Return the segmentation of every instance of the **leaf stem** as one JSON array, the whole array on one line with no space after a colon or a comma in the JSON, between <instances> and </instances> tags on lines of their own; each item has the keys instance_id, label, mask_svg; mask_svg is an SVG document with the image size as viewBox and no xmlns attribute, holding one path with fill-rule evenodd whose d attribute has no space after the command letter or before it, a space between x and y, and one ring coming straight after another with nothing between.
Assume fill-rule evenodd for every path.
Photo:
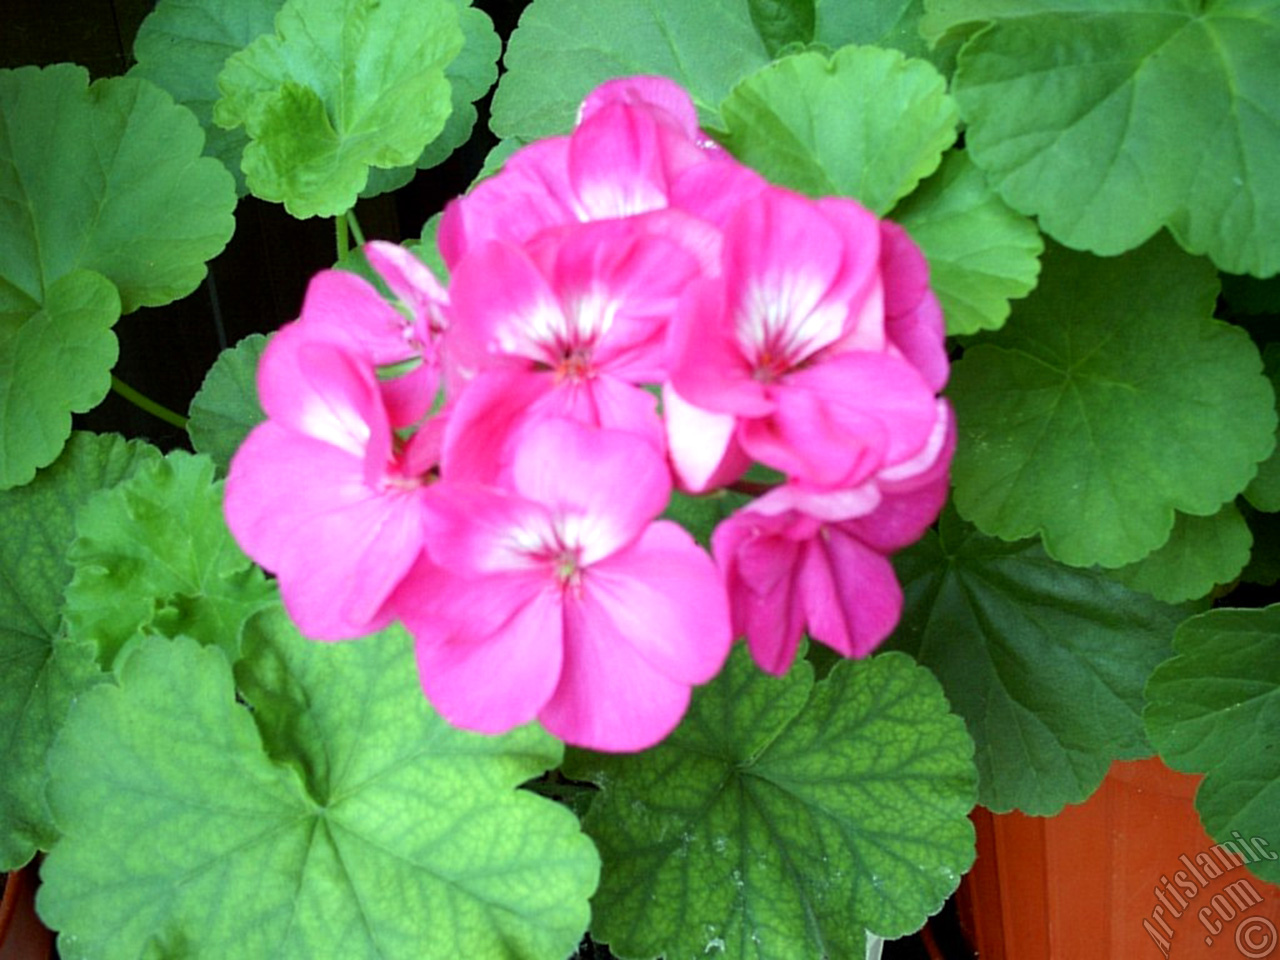
<instances>
[{"instance_id":1,"label":"leaf stem","mask_svg":"<svg viewBox=\"0 0 1280 960\"><path fill-rule=\"evenodd\" d=\"M337 262L340 263L347 258L350 248L347 219L345 215L337 215L334 220L336 237L337 257Z\"/></svg>"},{"instance_id":2,"label":"leaf stem","mask_svg":"<svg viewBox=\"0 0 1280 960\"><path fill-rule=\"evenodd\" d=\"M111 386L114 391L141 409L172 425L185 430L187 426L186 418L141 393L113 374L111 378Z\"/></svg>"},{"instance_id":3,"label":"leaf stem","mask_svg":"<svg viewBox=\"0 0 1280 960\"><path fill-rule=\"evenodd\" d=\"M345 217L357 247L363 247L366 241L353 207L346 212Z\"/></svg>"}]
</instances>

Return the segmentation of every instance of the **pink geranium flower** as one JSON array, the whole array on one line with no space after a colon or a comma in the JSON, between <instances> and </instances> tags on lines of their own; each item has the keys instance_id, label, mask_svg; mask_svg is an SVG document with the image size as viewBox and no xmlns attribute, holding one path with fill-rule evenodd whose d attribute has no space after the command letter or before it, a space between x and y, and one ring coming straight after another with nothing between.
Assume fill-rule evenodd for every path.
<instances>
[{"instance_id":1,"label":"pink geranium flower","mask_svg":"<svg viewBox=\"0 0 1280 960\"><path fill-rule=\"evenodd\" d=\"M523 247L492 241L464 258L454 275L450 293L448 352L459 381L465 384L453 408L444 457L445 475L452 479L490 480L509 458L505 448L523 423L552 415L641 435L661 451L665 440L654 397L639 387L666 379L666 325L684 288L700 273L698 261L676 242L637 229L631 222L616 220L573 225L546 232Z\"/></svg>"},{"instance_id":2,"label":"pink geranium flower","mask_svg":"<svg viewBox=\"0 0 1280 960\"><path fill-rule=\"evenodd\" d=\"M629 435L554 418L531 425L521 441L506 487L443 483L430 511L428 553L400 588L392 602L415 637L423 687L434 706L456 726L497 733L537 718L554 734L571 743L601 750L639 750L661 740L678 722L687 707L691 687L715 676L727 655L731 637L725 592L712 560L678 525L654 519L666 505L671 485L665 463L647 442Z\"/></svg>"},{"instance_id":3,"label":"pink geranium flower","mask_svg":"<svg viewBox=\"0 0 1280 960\"><path fill-rule=\"evenodd\" d=\"M946 498L949 486L948 467L954 443L954 430L947 406L939 406L941 437L934 445L928 462L921 461L914 476L886 478L855 489L822 491L791 483L759 498L721 523L713 534L713 551L727 583L735 633L746 636L753 658L763 670L779 675L788 671L804 633L847 657L865 657L891 633L900 618L903 596L888 555L916 541L936 517Z\"/></svg>"},{"instance_id":4,"label":"pink geranium flower","mask_svg":"<svg viewBox=\"0 0 1280 960\"><path fill-rule=\"evenodd\" d=\"M672 387L684 400L707 411L735 418L733 437L750 457L789 475L823 486L856 486L886 467L913 458L927 444L936 420L935 389L894 343L885 323L885 291L881 273L881 229L878 219L853 202L834 198L812 201L780 189L770 189L740 207L726 226L721 276L692 284L672 322ZM677 470L688 461L707 460L705 435L676 432L668 436Z\"/></svg>"},{"instance_id":5,"label":"pink geranium flower","mask_svg":"<svg viewBox=\"0 0 1280 960\"><path fill-rule=\"evenodd\" d=\"M331 640L359 636L386 626L394 618L385 601L419 554L423 541L422 513L427 494L426 479L438 459L443 424L431 421L404 444L392 433L393 422L372 356L356 340L317 322L296 322L277 332L265 350L258 371L258 395L269 420L255 428L233 458L226 486L225 513L230 529L248 555L277 576L284 603L301 630L314 638ZM307 298L313 307L322 292L326 310L339 311L344 299L353 297L352 313L360 313L364 291L342 277L321 273Z\"/></svg>"}]
</instances>

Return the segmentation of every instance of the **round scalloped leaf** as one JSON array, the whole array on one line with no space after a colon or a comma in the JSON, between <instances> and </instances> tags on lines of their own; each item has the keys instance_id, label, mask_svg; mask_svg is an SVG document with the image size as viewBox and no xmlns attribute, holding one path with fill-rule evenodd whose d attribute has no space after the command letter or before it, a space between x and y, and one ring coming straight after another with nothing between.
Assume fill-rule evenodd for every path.
<instances>
[{"instance_id":1,"label":"round scalloped leaf","mask_svg":"<svg viewBox=\"0 0 1280 960\"><path fill-rule=\"evenodd\" d=\"M225 130L213 123L213 108L220 95L216 79L228 58L273 29L274 19L284 0L160 0L140 25L134 43L135 64L127 75L146 78L169 92L179 104L186 106L197 116L207 135L205 153L222 161L235 178L239 196L248 192L241 167L242 152L249 139L243 129Z\"/></svg>"},{"instance_id":2,"label":"round scalloped leaf","mask_svg":"<svg viewBox=\"0 0 1280 960\"><path fill-rule=\"evenodd\" d=\"M1164 761L1177 771L1207 774L1197 791L1195 803L1207 832L1220 841L1229 841L1236 830L1246 837L1280 837L1280 605L1254 610L1217 609L1189 620L1178 629L1174 643L1176 656L1156 668L1147 686L1146 729ZM1250 864L1250 869L1269 882L1280 883L1280 861L1263 860Z\"/></svg>"},{"instance_id":3,"label":"round scalloped leaf","mask_svg":"<svg viewBox=\"0 0 1280 960\"><path fill-rule=\"evenodd\" d=\"M120 315L120 301L115 287L98 273L79 269L53 280L43 292L43 299L27 316L0 315L0 490L29 482L38 469L55 461L72 431L71 413L89 411L105 397L111 386L110 372L118 357L118 343L111 328Z\"/></svg>"},{"instance_id":4,"label":"round scalloped leaf","mask_svg":"<svg viewBox=\"0 0 1280 960\"><path fill-rule=\"evenodd\" d=\"M57 836L45 802L46 754L73 698L101 677L91 646L69 641L61 631L62 595L73 574L64 556L74 536L76 510L96 492L112 486L134 473L139 464L158 458L158 451L144 444L110 436L74 434L56 462L38 474L32 483L0 494L0 677L0 770L0 870L17 869L40 849L48 849Z\"/></svg>"},{"instance_id":5,"label":"round scalloped leaf","mask_svg":"<svg viewBox=\"0 0 1280 960\"><path fill-rule=\"evenodd\" d=\"M1266 276L1280 270L1280 102L1280 4L1255 0L1222 0L1207 6L1172 0L1097 0L1086 7L1072 0L1008 12L1006 3L977 4L976 16L987 6L994 25L974 35L961 52L953 89L967 124L966 141L974 159L1013 208L1038 217L1043 230L1064 244L1109 256L1138 246L1166 225L1190 252L1207 254L1225 271Z\"/></svg>"},{"instance_id":6,"label":"round scalloped leaf","mask_svg":"<svg viewBox=\"0 0 1280 960\"><path fill-rule=\"evenodd\" d=\"M229 129L243 124L250 138L242 163L249 189L262 199L281 202L294 217L336 216L350 209L367 183L369 167L392 168L413 165L431 140L442 132L450 110L450 88L444 72L464 43L456 4L450 0L341 0L337 10L330 0L287 0L275 19L275 32L262 36L227 61L217 81L223 97L214 105L214 122Z\"/></svg>"},{"instance_id":7,"label":"round scalloped leaf","mask_svg":"<svg viewBox=\"0 0 1280 960\"><path fill-rule=\"evenodd\" d=\"M81 510L76 523L77 536L67 555L76 572L66 591L66 617L72 637L96 644L101 665L110 670L123 648L149 631L171 636L185 634L203 643L221 646L232 660L238 657L241 631L248 616L274 600L274 589L233 541L222 514L222 485L214 483L214 464L209 458L176 451L157 462L146 464L129 480L97 495Z\"/></svg>"},{"instance_id":8,"label":"round scalloped leaf","mask_svg":"<svg viewBox=\"0 0 1280 960\"><path fill-rule=\"evenodd\" d=\"M264 334L253 334L220 353L191 402L187 429L196 450L212 459L220 471L225 472L232 457L252 428L266 419L258 400L256 382L257 365L268 339Z\"/></svg>"},{"instance_id":9,"label":"round scalloped leaf","mask_svg":"<svg viewBox=\"0 0 1280 960\"><path fill-rule=\"evenodd\" d=\"M622 957L735 957L864 956L864 928L891 938L916 930L942 906L972 862L975 836L967 817L976 794L971 742L929 672L898 654L838 663L815 685L811 665L801 660L784 678L771 677L756 669L743 645L738 645L718 679L697 691L682 725L662 745L638 755L570 754L567 775L600 784L583 826L597 843L604 863L600 890L593 901L592 935Z\"/></svg>"},{"instance_id":10,"label":"round scalloped leaf","mask_svg":"<svg viewBox=\"0 0 1280 960\"><path fill-rule=\"evenodd\" d=\"M519 25L510 38L503 61L505 70L494 95L490 125L497 137L531 140L571 130L581 101L596 85L614 77L632 74L660 74L674 79L690 93L705 125L718 125L717 109L735 83L771 60L752 22L747 0L539 0L534 0L524 10Z\"/></svg>"},{"instance_id":11,"label":"round scalloped leaf","mask_svg":"<svg viewBox=\"0 0 1280 960\"><path fill-rule=\"evenodd\" d=\"M771 181L815 196L838 194L853 197L877 214L883 214L937 168L943 153L955 140L958 115L942 77L928 62L908 59L898 52L874 47L845 47L828 58L812 51L777 60L738 83L719 108L728 132L722 142L735 156Z\"/></svg>"},{"instance_id":12,"label":"round scalloped leaf","mask_svg":"<svg viewBox=\"0 0 1280 960\"><path fill-rule=\"evenodd\" d=\"M1098 571L1065 567L1050 559L1033 540L1011 544L981 535L948 510L943 515L938 534L931 533L894 559L906 595L902 622L888 644L911 654L938 677L954 710L964 718L976 744L980 803L998 813L1016 808L1033 815L1050 815L1087 798L1101 782L1113 759L1148 755L1140 716L1143 686L1152 669L1168 656L1170 639L1186 612L1129 590Z\"/></svg>"},{"instance_id":13,"label":"round scalloped leaf","mask_svg":"<svg viewBox=\"0 0 1280 960\"><path fill-rule=\"evenodd\" d=\"M1040 283L1031 296L1017 304L1007 326L968 351L953 368L949 394L955 406L959 435L953 470L957 508L983 531L1012 541L1040 534L1050 555L1072 565L1118 567L1144 557L1170 538L1176 511L1202 516L1213 514L1244 489L1275 445L1276 416L1273 393L1256 348L1243 330L1212 319L1217 291L1216 274L1206 260L1191 258L1164 238L1123 256L1106 260L1053 247L1046 251Z\"/></svg>"},{"instance_id":14,"label":"round scalloped leaf","mask_svg":"<svg viewBox=\"0 0 1280 960\"><path fill-rule=\"evenodd\" d=\"M277 610L252 623L238 675L253 712L238 701L231 671L221 650L150 636L124 657L118 686L100 685L76 703L51 758L50 802L64 837L44 862L38 906L45 921L60 931L59 948L65 960L122 960L153 952L195 960L251 956L287 960L332 956L337 944L346 959L506 957L559 960L570 954L585 929L600 862L569 810L516 787L560 761L561 745L533 726L496 738L454 730L431 711L421 693L410 642L402 631L344 644L313 644L302 639Z\"/></svg>"},{"instance_id":15,"label":"round scalloped leaf","mask_svg":"<svg viewBox=\"0 0 1280 960\"><path fill-rule=\"evenodd\" d=\"M1207 596L1217 585L1230 583L1238 577L1249 562L1253 539L1246 521L1234 503L1228 503L1217 513L1205 518L1177 513L1171 536L1166 543L1143 559L1106 573L1120 582L1169 603L1178 603Z\"/></svg>"},{"instance_id":16,"label":"round scalloped leaf","mask_svg":"<svg viewBox=\"0 0 1280 960\"><path fill-rule=\"evenodd\" d=\"M37 305L55 280L78 269L97 271L118 287L123 312L168 303L193 291L205 276L205 262L220 252L233 233L236 198L232 178L220 162L202 155L204 135L193 114L152 83L132 77L107 78L88 85L88 71L68 63L41 69L29 67L0 72L0 111L7 132L0 139L0 194L11 200L0 207L0 305L10 302L13 287Z\"/></svg>"},{"instance_id":17,"label":"round scalloped leaf","mask_svg":"<svg viewBox=\"0 0 1280 960\"><path fill-rule=\"evenodd\" d=\"M925 254L930 267L930 285L944 308L948 335L969 334L1001 327L1010 313L1010 300L1026 296L1036 286L1044 244L1035 223L1012 210L989 186L985 177L961 150L955 150L945 156L941 168L893 210L892 218L906 228Z\"/></svg>"}]
</instances>

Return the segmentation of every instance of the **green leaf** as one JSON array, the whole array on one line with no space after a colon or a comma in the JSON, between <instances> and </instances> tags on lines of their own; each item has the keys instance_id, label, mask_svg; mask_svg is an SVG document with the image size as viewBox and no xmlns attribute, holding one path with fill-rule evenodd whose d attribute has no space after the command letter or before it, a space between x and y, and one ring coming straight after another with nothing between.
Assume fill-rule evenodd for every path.
<instances>
[{"instance_id":1,"label":"green leaf","mask_svg":"<svg viewBox=\"0 0 1280 960\"><path fill-rule=\"evenodd\" d=\"M604 864L600 890L593 902L592 938L605 941L619 956L864 957L864 927L891 938L914 930L941 907L973 860L974 836L967 815L975 800L971 743L931 675L898 654L839 663L815 686L811 667L801 660L785 678L770 677L756 669L743 645L738 645L718 679L696 692L682 725L655 749L629 756L573 753L565 767L568 775L601 785L583 825L600 849Z\"/></svg>"},{"instance_id":2,"label":"green leaf","mask_svg":"<svg viewBox=\"0 0 1280 960\"><path fill-rule=\"evenodd\" d=\"M0 798L0 870L17 869L39 849L47 849L58 836L45 803L46 754L73 698L101 677L92 647L67 640L61 628L63 593L73 574L64 556L73 538L75 513L96 491L109 488L132 474L140 464L159 458L154 448L117 437L75 433L56 462L22 488L0 493L0 678Z\"/></svg>"},{"instance_id":3,"label":"green leaf","mask_svg":"<svg viewBox=\"0 0 1280 960\"><path fill-rule=\"evenodd\" d=\"M998 813L1016 808L1033 815L1053 815L1066 804L1084 801L1101 782L1112 760L1148 755L1141 720L1143 686L1152 669L1169 655L1171 636L1186 613L1129 590L1095 570L1067 568L1051 560L1035 542L1006 543L979 534L947 510L937 534L931 533L894 559L906 598L901 625L888 644L911 654L938 677L954 710L963 716L976 743L980 803Z\"/></svg>"},{"instance_id":4,"label":"green leaf","mask_svg":"<svg viewBox=\"0 0 1280 960\"><path fill-rule=\"evenodd\" d=\"M931 60L941 69L943 65L933 57L918 28L924 5L923 0L879 0L873 3L851 3L846 0L819 0L816 13L815 39L835 49L851 44L871 45L896 49L908 56Z\"/></svg>"},{"instance_id":5,"label":"green leaf","mask_svg":"<svg viewBox=\"0 0 1280 960\"><path fill-rule=\"evenodd\" d=\"M829 59L817 53L796 54L770 64L737 84L720 108L728 133L723 143L738 158L773 182L814 195L840 194L853 197L878 214L884 214L936 168L956 136L957 112L940 74L927 62L907 59L898 52L871 47L845 47Z\"/></svg>"},{"instance_id":6,"label":"green leaf","mask_svg":"<svg viewBox=\"0 0 1280 960\"><path fill-rule=\"evenodd\" d=\"M587 924L599 859L568 809L514 787L560 761L561 745L533 726L493 738L454 730L432 712L423 699L407 635L395 631L346 644L312 644L302 639L278 610L253 622L238 676L254 712L238 703L231 671L221 650L151 636L123 660L119 686L99 686L76 704L51 759L50 801L64 838L44 861L39 906L44 919L62 932L59 945L65 960L134 958L146 948L186 958L268 957L286 960L332 956L338 944L344 959L506 957L561 959L572 951Z\"/></svg>"},{"instance_id":7,"label":"green leaf","mask_svg":"<svg viewBox=\"0 0 1280 960\"><path fill-rule=\"evenodd\" d=\"M497 137L531 140L571 130L580 102L595 86L614 77L632 74L660 74L676 80L690 93L706 127L720 124L715 111L737 81L770 61L770 56L752 23L747 0L557 0L534 0L525 9L504 53L504 71L494 96L490 124Z\"/></svg>"},{"instance_id":8,"label":"green leaf","mask_svg":"<svg viewBox=\"0 0 1280 960\"><path fill-rule=\"evenodd\" d=\"M211 458L221 472L225 472L232 457L252 428L266 419L258 400L256 386L256 373L259 360L267 342L266 335L253 334L220 353L191 402L187 429L195 449Z\"/></svg>"},{"instance_id":9,"label":"green leaf","mask_svg":"<svg viewBox=\"0 0 1280 960\"><path fill-rule=\"evenodd\" d=\"M1253 540L1247 523L1234 503L1229 503L1217 513L1207 517L1177 514L1170 539L1161 547L1141 560L1108 572L1117 581L1170 603L1177 603L1206 596L1217 585L1230 583L1238 577L1248 564Z\"/></svg>"},{"instance_id":10,"label":"green leaf","mask_svg":"<svg viewBox=\"0 0 1280 960\"><path fill-rule=\"evenodd\" d=\"M497 62L502 52L502 42L487 14L468 5L462 0L450 0L457 7L464 40L462 50L445 68L445 76L450 85L452 107L442 133L429 143L413 167L388 170L374 168L370 170L369 182L361 193L362 197L373 196L396 189L408 182L418 170L431 168L441 163L469 140L477 118L475 103L486 94L497 80L498 73Z\"/></svg>"},{"instance_id":11,"label":"green leaf","mask_svg":"<svg viewBox=\"0 0 1280 960\"><path fill-rule=\"evenodd\" d=\"M206 132L205 155L219 159L235 177L238 196L247 192L240 160L249 138L243 129L225 130L213 123L214 104L220 96L216 80L227 59L264 34L270 33L283 0L160 0L138 28L133 51L136 62L127 75L144 78L165 89L177 102L193 111Z\"/></svg>"},{"instance_id":12,"label":"green leaf","mask_svg":"<svg viewBox=\"0 0 1280 960\"><path fill-rule=\"evenodd\" d=\"M1207 262L1189 257L1162 238L1119 258L1101 259L1054 248L1046 251L1040 284L1003 329L972 349L953 367L950 391L960 433L953 467L957 508L983 531L1011 541L1040 534L1050 555L1072 565L1120 566L1140 559L1169 539L1176 511L1201 516L1212 515L1244 488L1275 444L1275 400L1257 351L1243 330L1211 319L1217 290L1216 275Z\"/></svg>"},{"instance_id":13,"label":"green leaf","mask_svg":"<svg viewBox=\"0 0 1280 960\"><path fill-rule=\"evenodd\" d=\"M111 329L121 313L116 288L102 276L84 269L60 276L47 287L43 301L28 317L17 319L14 326L0 321L0 490L28 482L40 468L55 460L72 431L71 413L89 411L105 397L111 386L110 372L118 356L118 343Z\"/></svg>"},{"instance_id":14,"label":"green leaf","mask_svg":"<svg viewBox=\"0 0 1280 960\"><path fill-rule=\"evenodd\" d=\"M720 522L751 499L743 494L727 490L719 490L701 495L690 495L674 490L663 514L664 518L678 523L705 547L709 547L711 535Z\"/></svg>"},{"instance_id":15,"label":"green leaf","mask_svg":"<svg viewBox=\"0 0 1280 960\"><path fill-rule=\"evenodd\" d=\"M961 150L954 150L945 157L940 169L894 209L891 217L905 227L929 259L930 284L942 304L949 334L969 334L1001 327L1009 315L1011 300L1025 296L1036 286L1044 244L1034 223L1008 207L990 187L983 175Z\"/></svg>"},{"instance_id":16,"label":"green leaf","mask_svg":"<svg viewBox=\"0 0 1280 960\"><path fill-rule=\"evenodd\" d=\"M1015 4L1015 15L1005 16L1008 3L966 5L991 8L992 26L975 34L961 51L953 89L967 125L966 142L976 162L1014 209L1038 217L1043 230L1064 244L1109 256L1136 247L1166 226L1189 252L1206 254L1225 271L1267 276L1280 270L1280 100L1273 95L1280 85L1280 5L1252 0L1222 0L1207 6L1172 0L1097 0L1086 5L1069 0L1061 3Z\"/></svg>"},{"instance_id":17,"label":"green leaf","mask_svg":"<svg viewBox=\"0 0 1280 960\"><path fill-rule=\"evenodd\" d=\"M234 181L218 161L201 155L204 137L196 118L153 84L137 78L107 78L89 85L85 69L62 63L42 70L29 67L0 73L0 194L11 200L0 207L0 312L7 313L15 291L37 305L55 280L80 268L100 273L118 287L123 312L169 303L194 291L205 275L205 262L221 251L234 230Z\"/></svg>"},{"instance_id":18,"label":"green leaf","mask_svg":"<svg viewBox=\"0 0 1280 960\"><path fill-rule=\"evenodd\" d=\"M251 140L244 152L243 167L250 190L260 198L282 203L294 217L335 216L351 208L366 185L370 167L393 168L415 164L428 143L442 132L450 109L450 89L444 71L463 46L456 4L450 0L287 0L276 17L275 32L261 37L227 61L217 81L223 96L214 107L214 121L228 129L243 124Z\"/></svg>"},{"instance_id":19,"label":"green leaf","mask_svg":"<svg viewBox=\"0 0 1280 960\"><path fill-rule=\"evenodd\" d=\"M1155 670L1147 687L1148 705L1143 715L1151 740L1168 766L1183 772L1207 774L1196 794L1196 805L1206 830L1218 841L1230 840L1232 832L1269 838L1280 836L1280 605L1258 610L1217 609L1187 621L1177 632L1174 643L1176 655ZM1280 861L1251 862L1250 869L1269 882L1280 883Z\"/></svg>"},{"instance_id":20,"label":"green leaf","mask_svg":"<svg viewBox=\"0 0 1280 960\"><path fill-rule=\"evenodd\" d=\"M792 44L806 44L814 41L815 21L815 0L747 0L751 20L771 56L777 56L780 50Z\"/></svg>"},{"instance_id":21,"label":"green leaf","mask_svg":"<svg viewBox=\"0 0 1280 960\"><path fill-rule=\"evenodd\" d=\"M221 484L214 484L214 464L209 458L176 451L157 462L145 464L131 479L94 497L77 516L77 536L68 554L76 573L66 592L66 615L73 638L96 643L101 666L110 670L120 651L146 633L185 634L201 642L221 646L231 659L238 657L242 625L252 613L274 600L274 590L232 539L223 517Z\"/></svg>"},{"instance_id":22,"label":"green leaf","mask_svg":"<svg viewBox=\"0 0 1280 960\"><path fill-rule=\"evenodd\" d=\"M122 312L169 302L194 290L205 274L205 261L223 249L232 232L235 195L231 178L217 161L200 156L204 138L194 117L151 83L133 78L112 78L89 85L85 69L63 63L46 69L0 70L0 250L0 434L0 488L25 482L56 457L70 431L70 413L89 410L106 395L117 346L109 329Z\"/></svg>"},{"instance_id":23,"label":"green leaf","mask_svg":"<svg viewBox=\"0 0 1280 960\"><path fill-rule=\"evenodd\" d=\"M1280 580L1280 513L1262 513L1251 509L1246 504L1241 509L1248 523L1253 542L1253 548L1248 565L1242 573L1241 578L1244 582L1270 586Z\"/></svg>"},{"instance_id":24,"label":"green leaf","mask_svg":"<svg viewBox=\"0 0 1280 960\"><path fill-rule=\"evenodd\" d=\"M1268 512L1280 512L1280 442L1271 455L1259 465L1257 474L1244 491L1244 496L1254 508ZM1268 343L1263 352L1264 369L1277 395L1277 403L1280 404L1280 343ZM1276 439L1280 440L1280 433Z\"/></svg>"}]
</instances>

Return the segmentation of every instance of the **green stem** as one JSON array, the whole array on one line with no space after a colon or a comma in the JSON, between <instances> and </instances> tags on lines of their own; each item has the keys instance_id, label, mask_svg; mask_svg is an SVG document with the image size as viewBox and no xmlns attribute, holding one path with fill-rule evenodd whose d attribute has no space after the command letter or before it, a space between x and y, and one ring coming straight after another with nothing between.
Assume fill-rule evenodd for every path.
<instances>
[{"instance_id":1,"label":"green stem","mask_svg":"<svg viewBox=\"0 0 1280 960\"><path fill-rule=\"evenodd\" d=\"M334 220L336 236L337 256L337 262L340 263L347 257L350 249L347 220L345 215L337 215Z\"/></svg>"},{"instance_id":2,"label":"green stem","mask_svg":"<svg viewBox=\"0 0 1280 960\"><path fill-rule=\"evenodd\" d=\"M153 400L131 387L113 374L111 380L112 389L117 393L141 409L150 413L160 419L181 429L186 429L187 423L186 418Z\"/></svg>"},{"instance_id":3,"label":"green stem","mask_svg":"<svg viewBox=\"0 0 1280 960\"><path fill-rule=\"evenodd\" d=\"M356 242L356 247L362 247L366 241L353 208L348 210L345 216L352 235Z\"/></svg>"}]
</instances>

